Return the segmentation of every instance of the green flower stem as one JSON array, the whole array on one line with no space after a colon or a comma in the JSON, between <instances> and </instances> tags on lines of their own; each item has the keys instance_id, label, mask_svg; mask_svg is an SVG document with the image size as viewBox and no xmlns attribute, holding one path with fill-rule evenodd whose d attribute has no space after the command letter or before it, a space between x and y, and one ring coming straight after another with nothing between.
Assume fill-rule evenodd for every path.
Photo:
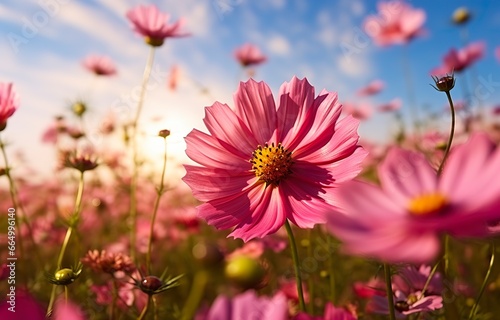
<instances>
[{"instance_id":1,"label":"green flower stem","mask_svg":"<svg viewBox=\"0 0 500 320\"><path fill-rule=\"evenodd\" d=\"M333 256L331 253L328 258L329 277L330 295L330 300L332 303L335 302L335 278L334 267ZM332 245L332 240L331 236L327 233L327 250L331 250L330 249Z\"/></svg>"},{"instance_id":2,"label":"green flower stem","mask_svg":"<svg viewBox=\"0 0 500 320\"><path fill-rule=\"evenodd\" d=\"M136 242L137 212L137 193L139 161L138 160L138 124L144 101L147 84L148 83L154 59L155 48L151 46L144 72L142 81L140 94L137 108L133 123L132 124L132 140L133 166L130 189L130 205L129 218L130 240L130 255L132 260L135 261L136 257L136 250L135 246Z\"/></svg>"},{"instance_id":3,"label":"green flower stem","mask_svg":"<svg viewBox=\"0 0 500 320\"><path fill-rule=\"evenodd\" d=\"M285 227L288 235L290 246L294 268L296 278L297 292L298 290L299 306L301 311L305 312L305 304L303 294L302 283L302 279L299 266L297 246L296 245L295 239L290 225L288 219L285 222Z\"/></svg>"},{"instance_id":4,"label":"green flower stem","mask_svg":"<svg viewBox=\"0 0 500 320\"><path fill-rule=\"evenodd\" d=\"M81 172L80 175L79 184L77 194L75 201L75 205L73 214L70 218L69 225L58 257L56 271L61 269L63 259L70 239L73 232L77 225L79 220L79 216L82 210L83 201L82 203L84 187L84 172ZM55 300L57 285L53 284L50 300L46 315L49 316L52 312L53 305Z\"/></svg>"},{"instance_id":5,"label":"green flower stem","mask_svg":"<svg viewBox=\"0 0 500 320\"><path fill-rule=\"evenodd\" d=\"M309 299L310 304L309 302L308 309L309 307L308 313L310 314L314 314L314 301L315 289L314 284L315 282L312 276L312 274L310 274L308 278ZM312 247L312 239L311 235L312 233L312 229L308 229L307 232L307 237L308 243L307 250L307 254L308 258L313 256Z\"/></svg>"},{"instance_id":6,"label":"green flower stem","mask_svg":"<svg viewBox=\"0 0 500 320\"><path fill-rule=\"evenodd\" d=\"M441 260L438 260L437 262L432 269L421 292L420 296L421 298L425 296L424 295L430 283L436 272Z\"/></svg>"},{"instance_id":7,"label":"green flower stem","mask_svg":"<svg viewBox=\"0 0 500 320\"><path fill-rule=\"evenodd\" d=\"M438 176L440 176L444 167L446 161L448 157L451 147L455 130L455 111L451 95L449 91L444 92L446 93L450 107L451 115L451 124L450 133L444 156L442 161L439 167L437 172Z\"/></svg>"},{"instance_id":8,"label":"green flower stem","mask_svg":"<svg viewBox=\"0 0 500 320\"><path fill-rule=\"evenodd\" d=\"M148 247L146 259L146 268L148 271L148 273L151 273L151 258L152 246L154 227L155 221L159 206L161 198L164 193L164 178L166 170L167 158L167 141L165 136L164 139L164 146L163 161L163 165L161 175L161 180L159 185L157 189L157 196L154 204L153 215L151 219L149 238L148 243Z\"/></svg>"},{"instance_id":9,"label":"green flower stem","mask_svg":"<svg viewBox=\"0 0 500 320\"><path fill-rule=\"evenodd\" d=\"M182 315L181 320L191 320L194 316L202 299L207 283L208 283L209 275L208 271L204 270L200 270L195 274L191 288L190 292L187 299L186 298L186 303L182 311Z\"/></svg>"},{"instance_id":10,"label":"green flower stem","mask_svg":"<svg viewBox=\"0 0 500 320\"><path fill-rule=\"evenodd\" d=\"M486 274L479 292L474 304L470 312L468 320L473 320L477 312L477 307L486 287L487 283L491 273L492 268L494 264L495 256L495 246L493 242L492 242L490 246L491 246L491 256L489 266Z\"/></svg>"},{"instance_id":11,"label":"green flower stem","mask_svg":"<svg viewBox=\"0 0 500 320\"><path fill-rule=\"evenodd\" d=\"M394 299L394 295L392 289L392 282L391 277L392 277L390 265L386 263L384 263L384 272L386 284L386 288L388 303L390 320L396 320L395 313Z\"/></svg>"},{"instance_id":12,"label":"green flower stem","mask_svg":"<svg viewBox=\"0 0 500 320\"><path fill-rule=\"evenodd\" d=\"M146 304L141 313L137 319L137 320L141 320L144 319L144 318L148 311L150 303L152 298L151 295L148 295L148 298Z\"/></svg>"},{"instance_id":13,"label":"green flower stem","mask_svg":"<svg viewBox=\"0 0 500 320\"><path fill-rule=\"evenodd\" d=\"M25 211L20 201L18 201L18 197L17 192L14 181L10 173L10 169L7 154L5 148L5 144L0 137L0 148L4 160L5 168L5 174L8 180L9 184L9 190L13 206L13 208L21 213L18 218L17 212L14 216L15 225L20 227L19 220L21 220L22 224L26 225L31 242L33 246L33 250L38 261L41 266L42 260L39 253L38 246L35 241L33 237L33 232L30 224L26 216ZM19 244L20 255L24 257L24 251L23 238L19 236L18 238Z\"/></svg>"}]
</instances>

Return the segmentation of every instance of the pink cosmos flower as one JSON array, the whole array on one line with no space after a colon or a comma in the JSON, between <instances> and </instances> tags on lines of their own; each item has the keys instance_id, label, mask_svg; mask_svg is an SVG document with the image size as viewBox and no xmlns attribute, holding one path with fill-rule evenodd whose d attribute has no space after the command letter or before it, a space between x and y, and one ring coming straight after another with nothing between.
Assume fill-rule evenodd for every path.
<instances>
[{"instance_id":1,"label":"pink cosmos flower","mask_svg":"<svg viewBox=\"0 0 500 320\"><path fill-rule=\"evenodd\" d=\"M396 98L384 104L379 105L377 108L379 112L390 112L399 110L401 107L402 103L401 99Z\"/></svg>"},{"instance_id":2,"label":"pink cosmos flower","mask_svg":"<svg viewBox=\"0 0 500 320\"><path fill-rule=\"evenodd\" d=\"M327 216L327 228L344 243L347 252L378 258L390 262L427 262L435 258L440 249L440 234L445 233L458 237L484 237L490 235L488 227L489 223L500 219L500 184L497 179L492 179L500 166L500 151L485 134L477 133L470 138L468 142L453 149L440 177L422 154L395 148L389 151L385 160L379 167L379 176L381 187L358 181L346 182L342 187L337 189L339 198L339 209Z\"/></svg>"},{"instance_id":3,"label":"pink cosmos flower","mask_svg":"<svg viewBox=\"0 0 500 320\"><path fill-rule=\"evenodd\" d=\"M187 173L183 179L191 188L195 197L205 203L198 207L198 215L218 229L235 228L230 235L245 241L274 233L288 220L302 228L309 228L326 220L322 212L336 203L332 192L338 185L355 177L361 171L361 163L367 154L357 143L359 138L356 132L359 122L349 116L339 120L342 108L337 99L337 94L322 90L316 98L314 88L306 79L300 80L294 77L289 83L284 83L281 87L277 105L267 84L251 80L241 83L234 97L236 107L233 111L228 105L217 102L206 108L205 121L209 134L194 129L186 138L188 156L201 166L185 165Z\"/></svg>"},{"instance_id":4,"label":"pink cosmos flower","mask_svg":"<svg viewBox=\"0 0 500 320\"><path fill-rule=\"evenodd\" d=\"M347 308L338 308L334 306L330 301L325 305L324 316L312 316L302 312L293 317L293 320L354 320L358 319L356 314L355 307L351 306Z\"/></svg>"},{"instance_id":5,"label":"pink cosmos flower","mask_svg":"<svg viewBox=\"0 0 500 320\"><path fill-rule=\"evenodd\" d=\"M116 68L113 61L109 57L103 56L94 55L90 55L83 60L83 66L89 71L99 76L108 76L113 75L117 73Z\"/></svg>"},{"instance_id":6,"label":"pink cosmos flower","mask_svg":"<svg viewBox=\"0 0 500 320\"><path fill-rule=\"evenodd\" d=\"M474 42L461 49L457 50L453 48L444 56L443 61L443 65L432 70L430 74L438 76L454 72L459 72L465 69L480 59L484 56L485 48L485 42Z\"/></svg>"},{"instance_id":7,"label":"pink cosmos flower","mask_svg":"<svg viewBox=\"0 0 500 320\"><path fill-rule=\"evenodd\" d=\"M180 30L184 22L182 19L173 24L168 24L169 15L161 12L155 5L146 6L140 5L128 11L126 15L132 24L135 32L144 37L145 37L145 42L150 45L156 47L161 46L164 42L165 38L176 37L181 37L188 36L189 34Z\"/></svg>"},{"instance_id":8,"label":"pink cosmos flower","mask_svg":"<svg viewBox=\"0 0 500 320\"><path fill-rule=\"evenodd\" d=\"M432 295L426 296L421 294L421 292L416 292L408 295L397 289L394 293L395 314L397 318L404 318L410 314L422 312L427 312L437 310L443 307L442 297L437 295ZM374 295L367 306L367 313L389 314L389 305L386 297Z\"/></svg>"},{"instance_id":9,"label":"pink cosmos flower","mask_svg":"<svg viewBox=\"0 0 500 320\"><path fill-rule=\"evenodd\" d=\"M17 96L14 91L12 83L0 83L0 132L6 128L8 118L12 116L18 107L19 104Z\"/></svg>"},{"instance_id":10,"label":"pink cosmos flower","mask_svg":"<svg viewBox=\"0 0 500 320\"><path fill-rule=\"evenodd\" d=\"M359 120L365 120L369 119L372 115L373 113L373 109L372 105L367 103L363 103L358 105L349 102L345 102L344 104L343 102L343 112L348 115L352 115L355 118Z\"/></svg>"},{"instance_id":11,"label":"pink cosmos flower","mask_svg":"<svg viewBox=\"0 0 500 320\"><path fill-rule=\"evenodd\" d=\"M378 93L384 89L385 85L384 81L379 80L375 80L371 82L366 86L358 90L356 94L361 97L374 95Z\"/></svg>"},{"instance_id":12,"label":"pink cosmos flower","mask_svg":"<svg viewBox=\"0 0 500 320\"><path fill-rule=\"evenodd\" d=\"M23 289L18 288L15 293L15 298L12 303L8 291L0 302L0 319L19 320L45 320L45 309L30 293ZM14 312L8 310L13 307ZM7 286L4 287L7 289Z\"/></svg>"},{"instance_id":13,"label":"pink cosmos flower","mask_svg":"<svg viewBox=\"0 0 500 320\"><path fill-rule=\"evenodd\" d=\"M267 57L261 53L260 49L256 46L250 43L246 43L240 47L235 50L234 56L243 67L246 67L252 65L257 65L262 63L266 61Z\"/></svg>"},{"instance_id":14,"label":"pink cosmos flower","mask_svg":"<svg viewBox=\"0 0 500 320\"><path fill-rule=\"evenodd\" d=\"M231 299L221 295L214 302L212 306L206 315L199 315L196 319L211 320L222 320L245 319L276 320L284 320L288 319L288 307L286 297L280 293L271 298L267 297L260 297L256 295L255 291L249 290Z\"/></svg>"},{"instance_id":15,"label":"pink cosmos flower","mask_svg":"<svg viewBox=\"0 0 500 320\"><path fill-rule=\"evenodd\" d=\"M423 25L426 19L426 13L421 9L414 9L403 1L391 1L387 2L380 2L378 5L378 15L373 15L366 18L363 25L366 33L372 37L377 45L384 46L407 43L417 36L423 35Z\"/></svg>"}]
</instances>

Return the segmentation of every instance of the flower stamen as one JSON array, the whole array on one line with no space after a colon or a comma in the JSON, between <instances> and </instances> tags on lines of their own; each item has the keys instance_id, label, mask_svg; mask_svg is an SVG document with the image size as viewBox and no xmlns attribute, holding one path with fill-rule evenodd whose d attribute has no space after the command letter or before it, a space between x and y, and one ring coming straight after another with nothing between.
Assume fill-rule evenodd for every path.
<instances>
[{"instance_id":1,"label":"flower stamen","mask_svg":"<svg viewBox=\"0 0 500 320\"><path fill-rule=\"evenodd\" d=\"M423 194L412 199L410 202L408 209L412 214L418 216L422 216L430 214L437 212L442 209L446 206L448 202L447 198L443 195L439 193L426 193L428 194Z\"/></svg>"},{"instance_id":2,"label":"flower stamen","mask_svg":"<svg viewBox=\"0 0 500 320\"><path fill-rule=\"evenodd\" d=\"M278 143L276 147L274 141L270 146L267 142L264 146L259 145L253 153L253 157L250 161L253 165L252 170L255 174L261 180L265 181L268 186L270 184L277 185L290 174L292 173L291 168L293 163L292 152L284 148L281 143Z\"/></svg>"}]
</instances>

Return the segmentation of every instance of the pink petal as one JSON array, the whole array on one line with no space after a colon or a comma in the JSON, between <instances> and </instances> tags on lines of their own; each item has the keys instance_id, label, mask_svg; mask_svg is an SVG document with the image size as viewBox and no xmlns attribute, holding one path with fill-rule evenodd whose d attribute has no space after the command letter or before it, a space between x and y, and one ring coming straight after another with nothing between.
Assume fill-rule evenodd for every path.
<instances>
[{"instance_id":1,"label":"pink petal","mask_svg":"<svg viewBox=\"0 0 500 320\"><path fill-rule=\"evenodd\" d=\"M300 141L312 124L312 119L308 119L306 116L313 104L314 98L314 87L310 85L307 79L299 80L294 76L290 82L282 85L279 92L279 107L277 111L277 142L282 142L282 144L292 149L295 146L291 144L294 138Z\"/></svg>"},{"instance_id":2,"label":"pink petal","mask_svg":"<svg viewBox=\"0 0 500 320\"><path fill-rule=\"evenodd\" d=\"M256 189L261 189L259 194L255 194L253 197L249 193L250 205L250 212L246 219L240 222L237 227L229 236L233 236L241 239L246 242L250 239L263 236L274 233L283 226L286 218L286 213L290 211L289 205L286 200L286 196L281 193L281 188L274 187L270 186L266 187L263 183L261 187L256 187Z\"/></svg>"},{"instance_id":3,"label":"pink petal","mask_svg":"<svg viewBox=\"0 0 500 320\"><path fill-rule=\"evenodd\" d=\"M251 170L251 165L249 161L251 157L251 153L246 157L240 152L234 153L234 148L226 144L221 145L223 142L217 140L213 137L195 129L188 134L188 135L185 139L187 146L186 153L190 159L204 166L229 170L231 171L244 172ZM210 158L206 156L210 154Z\"/></svg>"},{"instance_id":4,"label":"pink petal","mask_svg":"<svg viewBox=\"0 0 500 320\"><path fill-rule=\"evenodd\" d=\"M342 119L335 124L334 122L329 125L334 124L333 128L335 131L329 142L323 145L318 144L314 141L293 153L293 156L301 159L301 160L310 162L316 164L330 163L338 159L341 159L348 156L353 153L356 148L359 137L357 132L359 121L350 116L349 116Z\"/></svg>"},{"instance_id":5,"label":"pink petal","mask_svg":"<svg viewBox=\"0 0 500 320\"><path fill-rule=\"evenodd\" d=\"M325 91L322 91L319 96L315 99L313 109L316 112L309 112L307 116L312 120L308 121L312 123L311 127L306 130L305 135L299 140L295 139L291 142L291 148L293 147L294 153L294 157L299 158L315 151L325 146L331 139L335 132L336 123L341 113L341 106L338 102L337 95L336 93L329 93ZM325 159L331 158L326 155L323 155L324 160Z\"/></svg>"},{"instance_id":6,"label":"pink petal","mask_svg":"<svg viewBox=\"0 0 500 320\"><path fill-rule=\"evenodd\" d=\"M271 91L265 82L257 82L251 79L247 82L240 82L239 88L234 96L234 100L236 108L236 114L239 116L254 135L259 144L263 144L270 141L270 139L276 127L276 106ZM253 146L255 149L256 145Z\"/></svg>"},{"instance_id":7,"label":"pink petal","mask_svg":"<svg viewBox=\"0 0 500 320\"><path fill-rule=\"evenodd\" d=\"M227 105L216 102L210 107L205 108L205 115L204 122L212 136L216 137L224 147L233 153L241 156L251 158L252 153L257 147L260 142L256 140L255 136L243 122Z\"/></svg>"},{"instance_id":8,"label":"pink petal","mask_svg":"<svg viewBox=\"0 0 500 320\"><path fill-rule=\"evenodd\" d=\"M429 164L423 155L421 154L397 148L391 148L383 162L379 167L379 177L384 190L396 201L405 206L410 199L423 194L436 191L437 175L435 171Z\"/></svg>"},{"instance_id":9,"label":"pink petal","mask_svg":"<svg viewBox=\"0 0 500 320\"><path fill-rule=\"evenodd\" d=\"M291 210L288 211L287 218L293 223L301 228L312 228L315 224L324 223L325 221L324 212L332 210L332 206L320 197L321 188L317 185L311 183L307 183L294 181L285 180L279 185L284 195L287 195Z\"/></svg>"},{"instance_id":10,"label":"pink petal","mask_svg":"<svg viewBox=\"0 0 500 320\"><path fill-rule=\"evenodd\" d=\"M217 198L230 196L241 192L250 185L253 184L256 178L255 175L250 172L240 172L232 170L227 170L223 169L185 165L187 173L185 177L182 180L187 183L192 190L195 198L201 201L209 201Z\"/></svg>"}]
</instances>

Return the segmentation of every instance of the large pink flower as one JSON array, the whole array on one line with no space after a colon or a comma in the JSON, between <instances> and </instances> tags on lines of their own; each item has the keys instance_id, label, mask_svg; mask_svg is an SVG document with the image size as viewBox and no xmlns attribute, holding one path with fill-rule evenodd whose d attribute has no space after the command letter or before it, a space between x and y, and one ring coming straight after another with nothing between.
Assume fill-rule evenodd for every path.
<instances>
[{"instance_id":1,"label":"large pink flower","mask_svg":"<svg viewBox=\"0 0 500 320\"><path fill-rule=\"evenodd\" d=\"M364 22L364 29L374 40L376 44L384 46L407 43L417 36L423 34L423 25L426 19L425 11L421 9L414 9L403 1L391 1L387 2L382 2L378 4L378 15L373 15L366 18Z\"/></svg>"},{"instance_id":2,"label":"large pink flower","mask_svg":"<svg viewBox=\"0 0 500 320\"><path fill-rule=\"evenodd\" d=\"M260 49L256 46L249 43L247 43L236 49L234 54L239 63L244 67L261 64L267 60L267 57L261 53Z\"/></svg>"},{"instance_id":3,"label":"large pink flower","mask_svg":"<svg viewBox=\"0 0 500 320\"><path fill-rule=\"evenodd\" d=\"M483 57L485 50L485 42L474 42L459 50L452 49L444 56L443 61L443 65L433 69L430 74L439 76L450 73L455 72L459 72L465 69Z\"/></svg>"},{"instance_id":4,"label":"large pink flower","mask_svg":"<svg viewBox=\"0 0 500 320\"><path fill-rule=\"evenodd\" d=\"M12 116L18 107L18 99L12 87L13 87L12 83L0 83L0 132L6 128L8 118Z\"/></svg>"},{"instance_id":5,"label":"large pink flower","mask_svg":"<svg viewBox=\"0 0 500 320\"><path fill-rule=\"evenodd\" d=\"M290 83L284 83L281 87L277 105L267 84L251 80L241 83L234 97L235 111L227 105L215 102L211 107L207 107L204 121L210 134L194 130L186 137L187 155L201 166L186 165L187 174L183 179L191 188L195 197L205 203L198 207L198 215L219 229L235 228L231 235L246 241L276 232L288 220L302 228L310 228L325 221L322 211L336 203L331 191L340 183L354 178L359 172L366 153L358 144L357 126L359 122L349 116L339 120L342 107L337 100L337 94L323 91L315 98L315 90L306 79L300 80L294 77Z\"/></svg>"},{"instance_id":6,"label":"large pink flower","mask_svg":"<svg viewBox=\"0 0 500 320\"><path fill-rule=\"evenodd\" d=\"M139 34L145 37L145 42L152 46L161 46L163 43L165 38L174 37L181 37L188 36L189 34L180 30L184 22L180 20L173 24L168 24L169 15L161 12L158 9L155 5L146 6L140 5L135 8L128 11L126 15L128 19L132 22L135 31Z\"/></svg>"},{"instance_id":7,"label":"large pink flower","mask_svg":"<svg viewBox=\"0 0 500 320\"><path fill-rule=\"evenodd\" d=\"M436 257L440 249L440 234L445 233L458 237L482 237L490 235L488 227L489 223L500 219L500 180L494 179L500 167L500 149L484 134L475 134L468 142L453 149L442 174L439 179L435 170L421 154L396 148L390 150L385 160L379 167L379 175L381 187L358 181L351 181L336 190L339 194L340 209L333 213L327 215L327 225L330 231L344 242L346 251L392 262L427 262Z\"/></svg>"}]
</instances>

